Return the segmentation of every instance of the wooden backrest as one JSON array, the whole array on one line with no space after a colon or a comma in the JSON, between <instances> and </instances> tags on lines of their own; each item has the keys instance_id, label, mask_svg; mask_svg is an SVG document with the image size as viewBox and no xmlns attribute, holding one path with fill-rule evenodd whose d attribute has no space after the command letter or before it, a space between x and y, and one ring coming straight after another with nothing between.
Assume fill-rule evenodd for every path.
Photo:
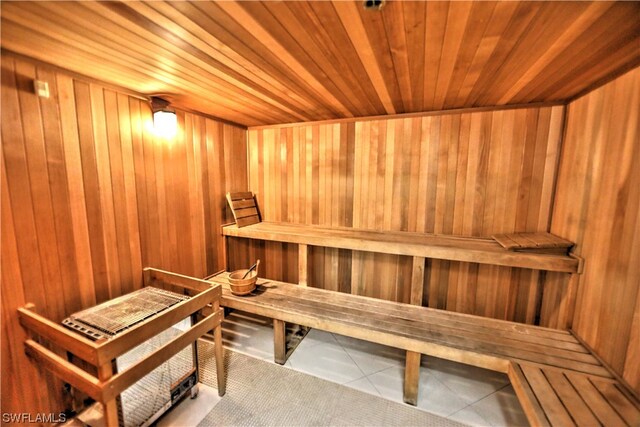
<instances>
[{"instance_id":1,"label":"wooden backrest","mask_svg":"<svg viewBox=\"0 0 640 427\"><path fill-rule=\"evenodd\" d=\"M261 222L260 216L257 207L254 196L252 192L237 192L235 193L227 193L226 197L231 209L238 228Z\"/></svg>"}]
</instances>

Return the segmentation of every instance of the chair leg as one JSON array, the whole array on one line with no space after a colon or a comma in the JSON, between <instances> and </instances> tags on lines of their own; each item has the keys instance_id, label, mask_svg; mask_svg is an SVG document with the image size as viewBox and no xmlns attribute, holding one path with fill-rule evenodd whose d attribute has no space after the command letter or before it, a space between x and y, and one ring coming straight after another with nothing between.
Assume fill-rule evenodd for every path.
<instances>
[{"instance_id":1,"label":"chair leg","mask_svg":"<svg viewBox=\"0 0 640 427\"><path fill-rule=\"evenodd\" d=\"M415 406L417 405L418 395L419 380L421 357L422 354L410 351L406 351L406 363L404 381L404 394L403 399L405 403Z\"/></svg>"},{"instance_id":2,"label":"chair leg","mask_svg":"<svg viewBox=\"0 0 640 427\"><path fill-rule=\"evenodd\" d=\"M274 358L275 362L281 365L284 365L286 361L286 322L276 319L273 320L274 332Z\"/></svg>"}]
</instances>

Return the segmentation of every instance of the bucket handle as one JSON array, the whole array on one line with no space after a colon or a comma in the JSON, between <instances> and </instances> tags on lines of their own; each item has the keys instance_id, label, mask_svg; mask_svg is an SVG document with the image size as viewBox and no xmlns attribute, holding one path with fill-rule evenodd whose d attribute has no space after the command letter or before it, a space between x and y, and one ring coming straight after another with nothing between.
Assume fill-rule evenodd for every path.
<instances>
[{"instance_id":1,"label":"bucket handle","mask_svg":"<svg viewBox=\"0 0 640 427\"><path fill-rule=\"evenodd\" d=\"M242 278L243 279L244 279L249 275L251 271L256 270L256 278L258 274L258 269L260 262L259 258L248 270L244 275Z\"/></svg>"}]
</instances>

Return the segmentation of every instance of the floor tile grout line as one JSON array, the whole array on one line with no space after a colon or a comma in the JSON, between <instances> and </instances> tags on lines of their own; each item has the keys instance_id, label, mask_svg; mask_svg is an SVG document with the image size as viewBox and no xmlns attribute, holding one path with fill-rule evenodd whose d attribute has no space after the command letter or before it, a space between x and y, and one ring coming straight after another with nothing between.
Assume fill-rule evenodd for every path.
<instances>
[{"instance_id":1,"label":"floor tile grout line","mask_svg":"<svg viewBox=\"0 0 640 427\"><path fill-rule=\"evenodd\" d=\"M346 348L341 344L339 340L336 339L336 340L343 350L349 357L363 374L367 378L372 375L376 374L394 366L390 366L371 373L369 374L365 374L358 364ZM335 338L335 334L331 334L334 335L334 340Z\"/></svg>"},{"instance_id":2,"label":"floor tile grout line","mask_svg":"<svg viewBox=\"0 0 640 427\"><path fill-rule=\"evenodd\" d=\"M354 366L357 368L361 375L359 377L349 381L350 382L359 380L366 377L366 376L362 370L358 365L351 357L348 353L342 346L335 338L332 333L330 333L336 342L334 343L320 342L310 347L307 346L308 349L317 348L321 346L330 346L337 345L338 348L352 361ZM340 382L312 373L305 371L299 370L293 366L293 362L291 365L293 369L321 379L340 385L344 385L345 383ZM304 348L301 350L304 351Z\"/></svg>"},{"instance_id":3,"label":"floor tile grout line","mask_svg":"<svg viewBox=\"0 0 640 427\"><path fill-rule=\"evenodd\" d=\"M373 385L376 390L380 395L382 397L385 399L396 402L399 402L394 399L391 399L388 397L382 394L382 393L375 383L373 383L370 379L369 382ZM415 408L419 409L423 410L420 408L418 408L418 407L416 404ZM386 368L389 369L391 368ZM381 370L380 372L382 372ZM403 401L402 403L404 403Z\"/></svg>"},{"instance_id":4,"label":"floor tile grout line","mask_svg":"<svg viewBox=\"0 0 640 427\"><path fill-rule=\"evenodd\" d=\"M422 366L420 367L431 371L431 375L433 376L449 390L461 400L466 403L468 402L459 395L461 394L457 392L450 387L443 381L438 378L437 375L433 374L433 369ZM469 406L473 405L505 388L509 386L511 382L507 381L507 384L474 401L468 404Z\"/></svg>"},{"instance_id":5,"label":"floor tile grout line","mask_svg":"<svg viewBox=\"0 0 640 427\"><path fill-rule=\"evenodd\" d=\"M349 387L349 384L354 383L352 382L360 381L364 379L366 379L368 383L372 386L374 390L377 394L377 396L382 398L386 400L388 400L388 399L381 395L377 388L376 387L371 381L368 377L369 376L365 376L363 377L352 381L348 383L342 384ZM360 390L366 393L368 392L361 390ZM354 388L355 387L351 387L349 388ZM357 390L359 390L360 389L355 389Z\"/></svg>"},{"instance_id":6,"label":"floor tile grout line","mask_svg":"<svg viewBox=\"0 0 640 427\"><path fill-rule=\"evenodd\" d=\"M367 379L373 386L380 395L382 397L390 401L406 404L403 400L398 401L394 399L391 399L383 395L379 388L369 378L369 376L394 368L397 368L397 366L390 366L365 376ZM462 399L459 394L453 390L449 387L435 375L431 372L431 376L441 384L461 401L467 404L466 400ZM336 340L343 349L349 356L362 372L362 369L358 365L353 358L340 342L337 338ZM429 411L416 405L415 408L421 410L425 412L433 413ZM459 412L459 410L452 413L444 417L447 418L455 413ZM494 393L490 393L490 394L478 400L479 401L489 396ZM421 369L430 370L429 368L421 366ZM471 406L474 403L466 405L465 407ZM335 334L333 334L335 340ZM406 365L404 368L406 369Z\"/></svg>"},{"instance_id":7,"label":"floor tile grout line","mask_svg":"<svg viewBox=\"0 0 640 427\"><path fill-rule=\"evenodd\" d=\"M381 397L386 400L398 403L395 399L391 399L387 396L383 395L379 388L369 379L369 376L376 374L395 367L396 366L390 366L374 373L369 374L364 376L374 388ZM357 363L345 348L339 340L335 338L335 334L331 333L334 337L343 350L349 357L363 374L364 373ZM416 405L416 409L423 410ZM404 403L405 402L399 402Z\"/></svg>"},{"instance_id":8,"label":"floor tile grout line","mask_svg":"<svg viewBox=\"0 0 640 427\"><path fill-rule=\"evenodd\" d=\"M480 414L473 408L472 409L472 404L469 405L453 413L446 417L444 417L453 421L459 422L461 422L451 417L466 409L468 409L472 411L480 418L484 421L486 426L493 426L493 424Z\"/></svg>"},{"instance_id":9,"label":"floor tile grout line","mask_svg":"<svg viewBox=\"0 0 640 427\"><path fill-rule=\"evenodd\" d=\"M362 374L363 376L358 379L361 379L364 377L366 378L367 376L362 369L340 342L336 339L335 334L331 333L331 334L340 347L349 358L354 364Z\"/></svg>"}]
</instances>

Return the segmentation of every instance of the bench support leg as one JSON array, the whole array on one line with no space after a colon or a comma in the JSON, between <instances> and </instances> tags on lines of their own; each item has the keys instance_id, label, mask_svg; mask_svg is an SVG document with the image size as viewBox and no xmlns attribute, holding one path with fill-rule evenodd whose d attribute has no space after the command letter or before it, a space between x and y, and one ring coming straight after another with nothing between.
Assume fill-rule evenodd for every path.
<instances>
[{"instance_id":1,"label":"bench support leg","mask_svg":"<svg viewBox=\"0 0 640 427\"><path fill-rule=\"evenodd\" d=\"M404 394L403 399L405 403L415 406L417 405L418 395L419 377L421 358L421 354L416 352L408 351L406 353L406 363L404 381Z\"/></svg>"},{"instance_id":2,"label":"bench support leg","mask_svg":"<svg viewBox=\"0 0 640 427\"><path fill-rule=\"evenodd\" d=\"M423 290L424 277L425 269L425 258L423 257L414 256L413 260L411 282L411 288L410 303L414 305L422 306Z\"/></svg>"},{"instance_id":3,"label":"bench support leg","mask_svg":"<svg viewBox=\"0 0 640 427\"><path fill-rule=\"evenodd\" d=\"M279 320L275 319L273 320L274 332L274 358L275 362L281 365L284 365L286 361L286 322Z\"/></svg>"},{"instance_id":4,"label":"bench support leg","mask_svg":"<svg viewBox=\"0 0 640 427\"><path fill-rule=\"evenodd\" d=\"M307 286L308 257L308 246L305 244L299 244L299 252L298 256L299 264L298 262L299 284L301 286Z\"/></svg>"},{"instance_id":5,"label":"bench support leg","mask_svg":"<svg viewBox=\"0 0 640 427\"><path fill-rule=\"evenodd\" d=\"M421 359L421 354L407 350L406 355L406 363L404 381L404 394L403 398L404 402L415 406L417 405L420 367ZM424 257L413 256L410 304L422 306L425 259Z\"/></svg>"}]
</instances>

